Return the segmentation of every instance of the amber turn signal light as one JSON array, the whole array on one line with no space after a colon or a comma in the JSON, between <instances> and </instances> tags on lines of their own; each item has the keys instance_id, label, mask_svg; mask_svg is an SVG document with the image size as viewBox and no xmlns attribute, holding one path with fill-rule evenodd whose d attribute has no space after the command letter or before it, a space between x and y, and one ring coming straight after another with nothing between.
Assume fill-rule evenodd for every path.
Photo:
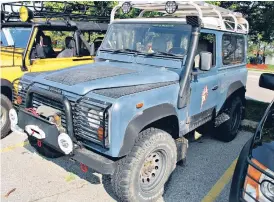
<instances>
[{"instance_id":1,"label":"amber turn signal light","mask_svg":"<svg viewBox=\"0 0 274 202\"><path fill-rule=\"evenodd\" d=\"M99 127L97 131L98 139L101 141L103 141L104 137L104 129L101 127Z\"/></svg>"},{"instance_id":2,"label":"amber turn signal light","mask_svg":"<svg viewBox=\"0 0 274 202\"><path fill-rule=\"evenodd\" d=\"M137 104L136 105L137 110L138 109L143 107L144 103L139 103Z\"/></svg>"},{"instance_id":3,"label":"amber turn signal light","mask_svg":"<svg viewBox=\"0 0 274 202\"><path fill-rule=\"evenodd\" d=\"M16 104L20 104L18 105L22 104L22 100L23 101L21 96L17 96L16 100Z\"/></svg>"}]
</instances>

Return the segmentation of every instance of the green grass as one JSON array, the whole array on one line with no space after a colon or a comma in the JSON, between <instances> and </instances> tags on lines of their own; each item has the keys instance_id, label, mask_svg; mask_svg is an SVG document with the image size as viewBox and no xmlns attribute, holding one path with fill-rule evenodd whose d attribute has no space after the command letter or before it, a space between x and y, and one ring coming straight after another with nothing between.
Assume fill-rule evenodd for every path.
<instances>
[{"instance_id":1,"label":"green grass","mask_svg":"<svg viewBox=\"0 0 274 202\"><path fill-rule=\"evenodd\" d=\"M274 72L274 65L268 65L267 71L268 70L272 72Z\"/></svg>"},{"instance_id":2,"label":"green grass","mask_svg":"<svg viewBox=\"0 0 274 202\"><path fill-rule=\"evenodd\" d=\"M269 104L267 103L251 100L247 100L246 105L245 115L245 119L254 121L259 122L263 116L265 112L265 111Z\"/></svg>"},{"instance_id":3,"label":"green grass","mask_svg":"<svg viewBox=\"0 0 274 202\"><path fill-rule=\"evenodd\" d=\"M267 68L265 69L252 68L248 68L248 70L256 71L267 72L273 72L274 74L274 65L267 65Z\"/></svg>"}]
</instances>

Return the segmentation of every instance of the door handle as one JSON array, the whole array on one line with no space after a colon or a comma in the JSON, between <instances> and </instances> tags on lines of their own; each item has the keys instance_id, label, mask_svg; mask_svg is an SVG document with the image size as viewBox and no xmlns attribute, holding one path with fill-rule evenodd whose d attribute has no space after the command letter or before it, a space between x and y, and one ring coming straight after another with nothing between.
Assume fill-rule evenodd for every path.
<instances>
[{"instance_id":1,"label":"door handle","mask_svg":"<svg viewBox=\"0 0 274 202\"><path fill-rule=\"evenodd\" d=\"M213 87L212 88L213 91L218 89L218 85L216 85Z\"/></svg>"}]
</instances>

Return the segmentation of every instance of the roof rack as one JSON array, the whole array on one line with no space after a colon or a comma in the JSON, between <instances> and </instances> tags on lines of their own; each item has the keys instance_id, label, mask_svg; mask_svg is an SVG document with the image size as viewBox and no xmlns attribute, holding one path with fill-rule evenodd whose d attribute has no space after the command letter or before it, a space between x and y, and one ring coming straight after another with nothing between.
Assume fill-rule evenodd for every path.
<instances>
[{"instance_id":1,"label":"roof rack","mask_svg":"<svg viewBox=\"0 0 274 202\"><path fill-rule=\"evenodd\" d=\"M81 21L83 20L88 21L99 22L103 23L104 22L109 22L109 19L111 11L111 7L105 7L100 10L94 5L87 5L77 2L65 2L51 1L55 6L50 8L46 8L43 1L35 1L31 2L27 1L22 1L18 2L1 3L1 12L5 14L5 21L14 21L19 20L19 9L21 6L25 6L29 8L33 13L33 18L45 18L47 21L53 18L58 19ZM60 7L64 8L60 11Z\"/></svg>"},{"instance_id":2,"label":"roof rack","mask_svg":"<svg viewBox=\"0 0 274 202\"><path fill-rule=\"evenodd\" d=\"M161 13L165 16L169 16L180 17L184 18L188 15L196 15L200 17L202 23L202 27L206 28L215 29L233 32L244 33L248 33L249 29L249 25L247 20L243 17L241 13L231 11L227 9L209 4L204 2L190 1L180 1L176 2L177 6L176 11L172 14L167 14L166 9L167 2L160 1L148 2L141 2L135 1L137 2L128 2L132 8L136 8L141 10L139 17L143 17L145 12L155 11ZM125 2L121 2L115 7L114 7L111 13L111 21L113 21L117 10L122 7Z\"/></svg>"}]
</instances>

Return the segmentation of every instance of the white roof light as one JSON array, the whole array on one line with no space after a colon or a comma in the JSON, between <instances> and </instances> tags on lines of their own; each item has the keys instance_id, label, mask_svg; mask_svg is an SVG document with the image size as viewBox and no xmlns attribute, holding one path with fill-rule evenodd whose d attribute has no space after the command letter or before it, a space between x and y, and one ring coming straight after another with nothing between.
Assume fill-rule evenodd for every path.
<instances>
[{"instance_id":1,"label":"white roof light","mask_svg":"<svg viewBox=\"0 0 274 202\"><path fill-rule=\"evenodd\" d=\"M165 6L165 10L168 14L172 14L177 10L178 6L176 2L174 1L167 1Z\"/></svg>"}]
</instances>

